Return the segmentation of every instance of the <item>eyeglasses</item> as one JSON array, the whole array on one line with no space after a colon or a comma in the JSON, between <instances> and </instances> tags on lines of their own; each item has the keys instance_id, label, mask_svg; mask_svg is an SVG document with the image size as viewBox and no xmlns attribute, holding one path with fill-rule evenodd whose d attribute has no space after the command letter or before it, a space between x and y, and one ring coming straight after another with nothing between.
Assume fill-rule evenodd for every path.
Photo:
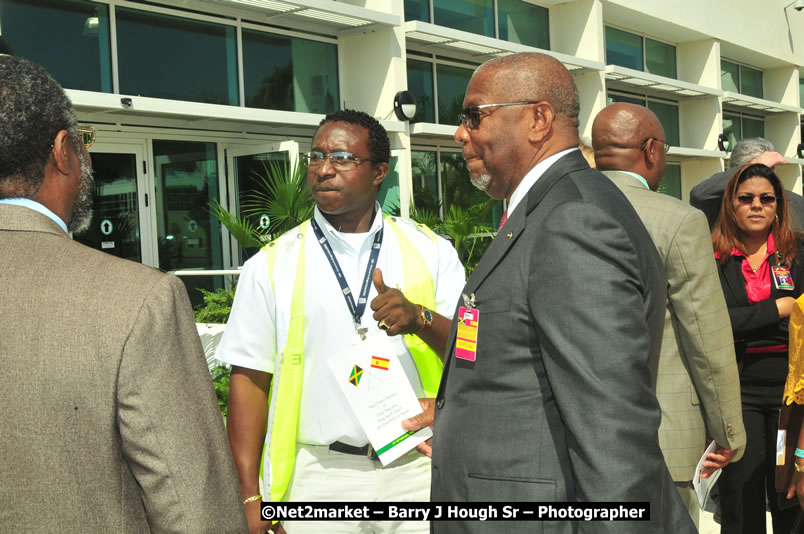
<instances>
[{"instance_id":1,"label":"eyeglasses","mask_svg":"<svg viewBox=\"0 0 804 534\"><path fill-rule=\"evenodd\" d=\"M516 102L496 104L486 104L475 106L471 106L464 109L459 116L459 123L471 129L476 129L484 116L480 111L481 109L495 107L501 107L536 104L541 101L523 101L521 102Z\"/></svg>"},{"instance_id":2,"label":"eyeglasses","mask_svg":"<svg viewBox=\"0 0 804 534\"><path fill-rule=\"evenodd\" d=\"M755 196L754 194L747 193L741 194L736 197L739 203L749 205L753 203ZM768 205L772 204L776 202L776 196L769 194L761 194L757 197L759 197L760 203L764 205Z\"/></svg>"},{"instance_id":3,"label":"eyeglasses","mask_svg":"<svg viewBox=\"0 0 804 534\"><path fill-rule=\"evenodd\" d=\"M664 153L666 154L668 153L671 146L664 141L662 141L656 138L651 137L647 137L640 147L640 151L644 151L646 148L649 141L652 140L662 144L663 146Z\"/></svg>"},{"instance_id":4,"label":"eyeglasses","mask_svg":"<svg viewBox=\"0 0 804 534\"><path fill-rule=\"evenodd\" d=\"M358 157L349 152L341 151L332 152L327 154L319 151L313 151L302 154L304 162L310 167L316 167L322 165L326 159L329 159L333 167L338 170L351 170L365 161L376 161L375 159L364 157Z\"/></svg>"},{"instance_id":5,"label":"eyeglasses","mask_svg":"<svg viewBox=\"0 0 804 534\"><path fill-rule=\"evenodd\" d=\"M86 148L90 148L95 142L96 137L96 133L94 127L90 126L78 126L78 132L81 137L82 142Z\"/></svg>"}]
</instances>

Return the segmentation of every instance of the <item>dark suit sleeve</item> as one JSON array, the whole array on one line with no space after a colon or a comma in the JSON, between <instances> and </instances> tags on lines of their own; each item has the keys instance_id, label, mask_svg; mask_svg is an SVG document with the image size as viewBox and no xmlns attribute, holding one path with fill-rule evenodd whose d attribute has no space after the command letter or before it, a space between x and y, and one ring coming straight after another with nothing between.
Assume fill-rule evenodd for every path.
<instances>
[{"instance_id":1,"label":"dark suit sleeve","mask_svg":"<svg viewBox=\"0 0 804 534\"><path fill-rule=\"evenodd\" d=\"M712 229L719 215L723 196L726 184L730 176L730 171L724 171L716 174L692 188L690 195L690 204L694 207L704 212L707 218L710 229Z\"/></svg>"},{"instance_id":2,"label":"dark suit sleeve","mask_svg":"<svg viewBox=\"0 0 804 534\"><path fill-rule=\"evenodd\" d=\"M729 284L745 284L744 279L741 274L739 265L740 259L731 257L726 264L719 264L720 278L724 292L727 296L728 311L732 328L735 338L739 338L744 332L772 325L778 323L780 319L777 306L773 298L760 301L753 305L742 305L737 302ZM733 277L728 282L725 278L729 276Z\"/></svg>"},{"instance_id":3,"label":"dark suit sleeve","mask_svg":"<svg viewBox=\"0 0 804 534\"><path fill-rule=\"evenodd\" d=\"M581 203L564 203L555 208L546 216L539 250L534 251L531 269L529 303L534 313L538 339L550 387L563 423L577 496L580 501L652 501L651 517L660 518L672 487L657 440L660 413L649 368L651 345L638 259L634 244L621 225L597 207ZM659 524L598 522L588 524L581 522L579 531L629 533L664 532ZM662 316L664 307L660 299Z\"/></svg>"},{"instance_id":4,"label":"dark suit sleeve","mask_svg":"<svg viewBox=\"0 0 804 534\"><path fill-rule=\"evenodd\" d=\"M118 377L118 424L124 457L141 488L151 532L172 532L227 533L248 532L234 467L215 395L184 285L175 277L159 276L152 288L143 288L147 293L125 345Z\"/></svg>"}]
</instances>

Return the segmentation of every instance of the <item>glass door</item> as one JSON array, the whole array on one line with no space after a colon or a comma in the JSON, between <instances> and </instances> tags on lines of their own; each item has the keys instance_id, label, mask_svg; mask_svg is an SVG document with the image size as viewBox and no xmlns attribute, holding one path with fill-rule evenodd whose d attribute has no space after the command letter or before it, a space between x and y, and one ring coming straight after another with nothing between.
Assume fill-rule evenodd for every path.
<instances>
[{"instance_id":1,"label":"glass door","mask_svg":"<svg viewBox=\"0 0 804 534\"><path fill-rule=\"evenodd\" d=\"M272 163L278 164L280 169L292 169L297 164L299 157L299 146L295 141L285 141L280 143L230 148L226 150L228 187L230 194L227 209L239 217L245 216L260 231L267 232L270 222L270 216L265 212L247 215L242 212L243 202L248 200L253 191L265 191L261 184L262 180L268 177L272 169ZM258 250L256 249L244 249L232 238L231 250L232 256L240 265Z\"/></svg>"},{"instance_id":2,"label":"glass door","mask_svg":"<svg viewBox=\"0 0 804 534\"><path fill-rule=\"evenodd\" d=\"M75 240L91 247L124 259L151 265L153 260L148 247L143 247L143 236L148 235L148 231L143 231L147 224L148 218L144 213L147 206L147 198L142 186L145 182L143 146L134 144L109 144L97 143L92 147L91 154L94 176L93 214L90 226L84 233L73 236Z\"/></svg>"}]
</instances>

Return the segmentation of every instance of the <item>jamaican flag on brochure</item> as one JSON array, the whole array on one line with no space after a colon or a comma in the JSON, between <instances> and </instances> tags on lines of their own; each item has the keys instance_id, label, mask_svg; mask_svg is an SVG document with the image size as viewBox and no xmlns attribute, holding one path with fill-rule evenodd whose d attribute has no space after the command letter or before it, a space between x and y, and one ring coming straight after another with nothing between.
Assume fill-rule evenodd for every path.
<instances>
[{"instance_id":1,"label":"jamaican flag on brochure","mask_svg":"<svg viewBox=\"0 0 804 534\"><path fill-rule=\"evenodd\" d=\"M357 387L363 374L363 369L356 365L354 365L351 373L349 378L349 382L353 384L356 388Z\"/></svg>"}]
</instances>

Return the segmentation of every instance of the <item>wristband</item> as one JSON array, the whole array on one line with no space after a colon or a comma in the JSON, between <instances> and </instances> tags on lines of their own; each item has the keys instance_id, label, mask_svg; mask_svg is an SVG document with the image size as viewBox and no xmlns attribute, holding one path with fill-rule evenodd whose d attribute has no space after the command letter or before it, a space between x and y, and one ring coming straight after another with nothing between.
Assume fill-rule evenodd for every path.
<instances>
[{"instance_id":1,"label":"wristband","mask_svg":"<svg viewBox=\"0 0 804 534\"><path fill-rule=\"evenodd\" d=\"M795 455L796 457L804 459L804 450L803 450L800 448L796 448L795 451Z\"/></svg>"},{"instance_id":2,"label":"wristband","mask_svg":"<svg viewBox=\"0 0 804 534\"><path fill-rule=\"evenodd\" d=\"M252 496L242 501L244 505L254 501L258 500L262 498L262 496L261 494L257 494L257 495Z\"/></svg>"}]
</instances>

